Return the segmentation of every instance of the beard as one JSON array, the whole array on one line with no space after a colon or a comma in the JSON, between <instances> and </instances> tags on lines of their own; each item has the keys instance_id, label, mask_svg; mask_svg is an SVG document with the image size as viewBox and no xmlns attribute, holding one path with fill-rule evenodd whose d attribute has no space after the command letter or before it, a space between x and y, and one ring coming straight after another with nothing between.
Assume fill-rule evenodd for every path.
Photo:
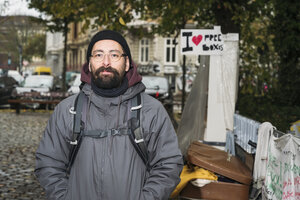
<instances>
[{"instance_id":1,"label":"beard","mask_svg":"<svg viewBox=\"0 0 300 200\"><path fill-rule=\"evenodd\" d=\"M95 84L98 88L107 89L117 88L121 85L123 78L124 74L123 70L121 73L123 74L121 74L115 69L111 67L102 67L98 68L95 72L93 69L95 68L91 67L92 71L92 78ZM103 71L110 72L113 74L105 75L101 74L101 72L105 72Z\"/></svg>"}]
</instances>

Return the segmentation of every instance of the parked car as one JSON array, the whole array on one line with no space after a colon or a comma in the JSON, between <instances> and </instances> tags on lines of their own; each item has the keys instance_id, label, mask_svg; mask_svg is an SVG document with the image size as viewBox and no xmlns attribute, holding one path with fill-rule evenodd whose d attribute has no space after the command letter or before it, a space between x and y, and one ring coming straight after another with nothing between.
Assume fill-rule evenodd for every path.
<instances>
[{"instance_id":1,"label":"parked car","mask_svg":"<svg viewBox=\"0 0 300 200\"><path fill-rule=\"evenodd\" d=\"M48 92L53 89L54 77L50 75L32 75L27 77L22 85L22 87L17 87L16 90L17 94L18 94L26 92Z\"/></svg>"},{"instance_id":2,"label":"parked car","mask_svg":"<svg viewBox=\"0 0 300 200\"><path fill-rule=\"evenodd\" d=\"M185 91L187 92L191 92L193 82L195 78L195 75L186 74L185 79L186 84L185 85ZM177 88L181 91L182 91L183 83L183 77L181 74L181 76L176 78Z\"/></svg>"},{"instance_id":3,"label":"parked car","mask_svg":"<svg viewBox=\"0 0 300 200\"><path fill-rule=\"evenodd\" d=\"M19 83L17 84L21 84L24 80L24 77L16 70L8 70L7 75L8 76L13 78Z\"/></svg>"},{"instance_id":4,"label":"parked car","mask_svg":"<svg viewBox=\"0 0 300 200\"><path fill-rule=\"evenodd\" d=\"M52 75L52 71L51 67L43 66L37 66L34 71L33 74L34 75Z\"/></svg>"},{"instance_id":5,"label":"parked car","mask_svg":"<svg viewBox=\"0 0 300 200\"><path fill-rule=\"evenodd\" d=\"M27 77L21 87L16 87L14 91L13 92L12 97L18 99L22 100L29 99L33 100L36 99L48 100L51 96L50 92L53 90L54 81L54 77L50 75L32 75ZM40 107L40 103L23 103L26 107L33 108L35 109Z\"/></svg>"},{"instance_id":6,"label":"parked car","mask_svg":"<svg viewBox=\"0 0 300 200\"><path fill-rule=\"evenodd\" d=\"M78 74L79 76L80 74L80 72L74 71L70 71L66 72L66 78L65 80L68 87L72 87L70 86L72 85L74 81Z\"/></svg>"},{"instance_id":7,"label":"parked car","mask_svg":"<svg viewBox=\"0 0 300 200\"><path fill-rule=\"evenodd\" d=\"M177 129L178 125L173 115L173 97L172 93L173 87L171 87L169 83L167 78L162 76L154 76L144 75L142 79L142 81L146 87L145 92L151 96L152 96L160 101L164 106L169 115L174 127Z\"/></svg>"},{"instance_id":8,"label":"parked car","mask_svg":"<svg viewBox=\"0 0 300 200\"><path fill-rule=\"evenodd\" d=\"M14 78L6 76L1 76L3 77L0 77L0 105L7 104L7 100L11 98L13 90L17 87L18 84Z\"/></svg>"},{"instance_id":9,"label":"parked car","mask_svg":"<svg viewBox=\"0 0 300 200\"><path fill-rule=\"evenodd\" d=\"M166 77L158 76L143 76L142 81L143 83L146 87L145 93L146 93L156 98L164 103L166 103L165 101L169 99L170 97L170 89L168 80Z\"/></svg>"},{"instance_id":10,"label":"parked car","mask_svg":"<svg viewBox=\"0 0 300 200\"><path fill-rule=\"evenodd\" d=\"M79 93L80 90L79 87L81 83L80 77L81 79L81 74L77 74L75 75L76 77L72 83L69 89L68 88L68 93L73 94Z\"/></svg>"}]
</instances>

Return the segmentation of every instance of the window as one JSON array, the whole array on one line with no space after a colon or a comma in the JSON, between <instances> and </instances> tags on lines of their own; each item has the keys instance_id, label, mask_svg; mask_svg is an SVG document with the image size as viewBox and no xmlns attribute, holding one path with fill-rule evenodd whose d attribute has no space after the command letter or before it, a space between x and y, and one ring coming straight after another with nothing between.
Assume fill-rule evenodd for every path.
<instances>
[{"instance_id":1,"label":"window","mask_svg":"<svg viewBox=\"0 0 300 200\"><path fill-rule=\"evenodd\" d=\"M76 49L77 50L73 50L73 64L72 68L73 70L77 70L78 64L78 50Z\"/></svg>"},{"instance_id":2,"label":"window","mask_svg":"<svg viewBox=\"0 0 300 200\"><path fill-rule=\"evenodd\" d=\"M72 53L70 51L69 56L69 66L68 64L70 71L72 68L71 69L72 65Z\"/></svg>"},{"instance_id":3,"label":"window","mask_svg":"<svg viewBox=\"0 0 300 200\"><path fill-rule=\"evenodd\" d=\"M139 61L141 64L145 64L148 63L149 59L149 39L141 39L140 41L139 50L140 54L139 52Z\"/></svg>"},{"instance_id":4,"label":"window","mask_svg":"<svg viewBox=\"0 0 300 200\"><path fill-rule=\"evenodd\" d=\"M201 62L201 56L199 55L197 56L196 65L200 66Z\"/></svg>"},{"instance_id":5,"label":"window","mask_svg":"<svg viewBox=\"0 0 300 200\"><path fill-rule=\"evenodd\" d=\"M77 23L74 23L73 26L74 30L73 35L73 39L77 39L78 33L78 27Z\"/></svg>"},{"instance_id":6,"label":"window","mask_svg":"<svg viewBox=\"0 0 300 200\"><path fill-rule=\"evenodd\" d=\"M177 52L178 44L176 40L172 38L166 38L165 41L165 55L164 53L165 57L164 58L165 64L177 64L177 54L176 56Z\"/></svg>"},{"instance_id":7,"label":"window","mask_svg":"<svg viewBox=\"0 0 300 200\"><path fill-rule=\"evenodd\" d=\"M79 56L79 67L83 66L82 65L82 50L79 50L80 55Z\"/></svg>"}]
</instances>

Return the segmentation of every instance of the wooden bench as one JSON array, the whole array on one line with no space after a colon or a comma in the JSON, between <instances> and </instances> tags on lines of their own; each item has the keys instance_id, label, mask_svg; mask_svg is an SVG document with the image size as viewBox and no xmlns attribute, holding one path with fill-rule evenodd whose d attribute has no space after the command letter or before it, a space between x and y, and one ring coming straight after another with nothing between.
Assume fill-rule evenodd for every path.
<instances>
[{"instance_id":1,"label":"wooden bench","mask_svg":"<svg viewBox=\"0 0 300 200\"><path fill-rule=\"evenodd\" d=\"M8 103L13 104L15 104L16 113L19 114L20 112L21 104L24 103L36 103L50 105L56 105L62 100L54 99L56 100L51 100L35 99L10 99L9 98ZM48 107L47 108L48 110Z\"/></svg>"}]
</instances>

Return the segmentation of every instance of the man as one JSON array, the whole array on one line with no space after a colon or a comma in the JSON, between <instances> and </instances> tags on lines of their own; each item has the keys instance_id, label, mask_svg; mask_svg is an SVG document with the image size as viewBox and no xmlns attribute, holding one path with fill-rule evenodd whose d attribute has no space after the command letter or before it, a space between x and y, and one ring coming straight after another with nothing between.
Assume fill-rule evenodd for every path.
<instances>
[{"instance_id":1,"label":"man","mask_svg":"<svg viewBox=\"0 0 300 200\"><path fill-rule=\"evenodd\" d=\"M86 116L82 116L85 131L100 130L118 130L128 127L128 120L131 112L129 108L131 100L140 93L142 102L140 127L145 141L148 157L147 164L144 163L129 138L128 134L109 134L104 137L99 138L84 136L68 176L67 167L68 164L73 134L72 130L74 113L72 109L76 95L67 98L57 105L48 123L36 154L36 168L35 173L41 185L45 190L48 199L93 200L97 199L106 200L142 200L167 199L180 180L179 176L183 166L181 153L179 149L176 135L167 113L160 102L144 93L145 87L141 82L141 78L132 62L130 50L126 41L118 32L107 30L98 32L92 39L87 49L87 65L83 67L81 79L84 84L82 90L86 96Z\"/></svg>"}]
</instances>

